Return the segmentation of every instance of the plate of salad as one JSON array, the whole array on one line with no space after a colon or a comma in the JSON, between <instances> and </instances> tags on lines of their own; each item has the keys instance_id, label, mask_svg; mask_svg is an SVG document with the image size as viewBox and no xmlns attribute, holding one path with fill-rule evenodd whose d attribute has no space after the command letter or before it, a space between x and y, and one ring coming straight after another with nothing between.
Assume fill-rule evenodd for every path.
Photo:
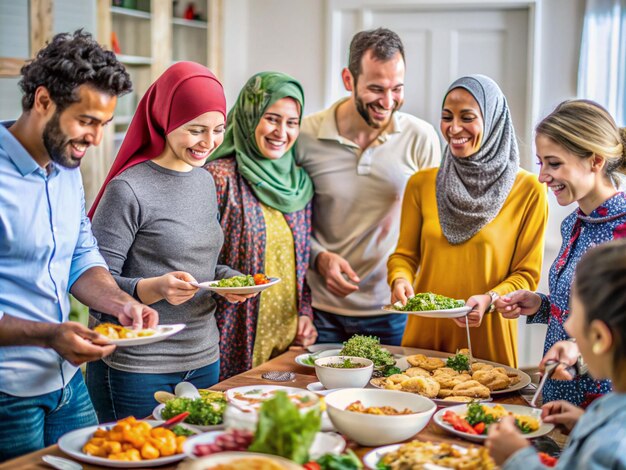
<instances>
[{"instance_id":1,"label":"plate of salad","mask_svg":"<svg viewBox=\"0 0 626 470\"><path fill-rule=\"evenodd\" d=\"M190 284L203 289L207 289L215 292L219 294L241 294L243 295L257 293L262 291L280 282L282 279L275 277L268 277L264 274L258 273L253 275L246 275L236 276L229 278L199 283L195 282L190 282Z\"/></svg>"},{"instance_id":2,"label":"plate of salad","mask_svg":"<svg viewBox=\"0 0 626 470\"><path fill-rule=\"evenodd\" d=\"M467 404L455 406L440 410L433 416L434 422L442 428L449 432L467 440L475 442L481 442L487 439L488 430L490 425L499 421L504 417L510 415L515 418L516 424L524 437L530 439L545 435L553 430L554 425L542 422L540 418L541 409L518 405L488 404L474 402Z\"/></svg>"},{"instance_id":3,"label":"plate of salad","mask_svg":"<svg viewBox=\"0 0 626 470\"><path fill-rule=\"evenodd\" d=\"M224 428L223 416L226 408L227 402L226 398L223 392L207 391L199 398L181 397L176 397L163 404L159 404L153 411L153 416L159 420L166 420L170 418L186 411L190 413L184 422L192 425L196 428L202 431L210 431L222 429Z\"/></svg>"},{"instance_id":4,"label":"plate of salad","mask_svg":"<svg viewBox=\"0 0 626 470\"><path fill-rule=\"evenodd\" d=\"M471 311L471 307L466 306L464 300L459 300L433 293L429 292L425 293L419 293L408 299L405 306L399 301L393 304L384 306L382 310L392 313L398 313L411 314L431 318L456 318L464 316Z\"/></svg>"}]
</instances>

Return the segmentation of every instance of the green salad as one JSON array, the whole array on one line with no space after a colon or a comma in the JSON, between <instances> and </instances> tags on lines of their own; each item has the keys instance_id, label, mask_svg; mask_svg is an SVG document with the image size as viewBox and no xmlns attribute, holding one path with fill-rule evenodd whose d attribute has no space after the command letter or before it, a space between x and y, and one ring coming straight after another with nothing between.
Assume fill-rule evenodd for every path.
<instances>
[{"instance_id":1,"label":"green salad","mask_svg":"<svg viewBox=\"0 0 626 470\"><path fill-rule=\"evenodd\" d=\"M398 306L394 305L394 309L401 311L408 311L412 312L436 310L443 310L452 309L465 306L465 302L462 300L457 300L440 295L428 292L429 293L420 293L410 298L404 306Z\"/></svg>"},{"instance_id":2,"label":"green salad","mask_svg":"<svg viewBox=\"0 0 626 470\"><path fill-rule=\"evenodd\" d=\"M365 358L372 360L374 364L374 367L390 367L395 365L395 360L390 352L386 349L381 347L379 338L374 336L360 335L355 335L347 341L343 343L343 347L338 355L345 356L349 356Z\"/></svg>"},{"instance_id":3,"label":"green salad","mask_svg":"<svg viewBox=\"0 0 626 470\"><path fill-rule=\"evenodd\" d=\"M189 424L205 426L221 424L223 421L223 416L227 403L225 398L222 393L195 399L181 397L175 398L167 402L161 414L164 419L169 419L181 413L188 411L190 414L184 421Z\"/></svg>"},{"instance_id":4,"label":"green salad","mask_svg":"<svg viewBox=\"0 0 626 470\"><path fill-rule=\"evenodd\" d=\"M244 287L255 286L254 278L250 275L243 275L239 276L236 276L229 278L219 280L214 286L217 287Z\"/></svg>"}]
</instances>

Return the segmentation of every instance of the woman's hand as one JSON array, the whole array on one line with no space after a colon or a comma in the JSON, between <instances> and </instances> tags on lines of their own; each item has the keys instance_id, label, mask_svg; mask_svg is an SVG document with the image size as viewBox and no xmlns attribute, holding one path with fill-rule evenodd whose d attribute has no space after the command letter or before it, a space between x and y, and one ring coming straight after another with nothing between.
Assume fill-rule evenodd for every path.
<instances>
[{"instance_id":1,"label":"woman's hand","mask_svg":"<svg viewBox=\"0 0 626 470\"><path fill-rule=\"evenodd\" d=\"M522 315L535 315L541 306L541 297L536 293L525 290L518 290L501 297L494 302L495 309L505 318L511 319L515 319Z\"/></svg>"},{"instance_id":2,"label":"woman's hand","mask_svg":"<svg viewBox=\"0 0 626 470\"><path fill-rule=\"evenodd\" d=\"M580 352L577 344L571 341L558 341L545 354L539 365L539 371L544 374L545 366L548 361L555 361L560 363L554 371L551 378L555 380L564 380L566 381L573 380L573 376L567 371L567 367L576 365Z\"/></svg>"},{"instance_id":3,"label":"woman's hand","mask_svg":"<svg viewBox=\"0 0 626 470\"><path fill-rule=\"evenodd\" d=\"M180 271L174 271L157 277L141 279L137 284L136 290L138 296L144 304L151 305L164 299L169 303L173 305L179 305L189 300L195 295L199 288L190 284L190 282L196 282L195 278L186 272Z\"/></svg>"},{"instance_id":4,"label":"woman's hand","mask_svg":"<svg viewBox=\"0 0 626 470\"><path fill-rule=\"evenodd\" d=\"M491 305L491 296L486 294L484 294L471 296L466 302L466 306L472 307L472 311L468 312L467 317L462 317L454 318L453 321L460 327L465 328L466 324L466 318L470 327L476 327L480 326L483 317L485 313Z\"/></svg>"},{"instance_id":5,"label":"woman's hand","mask_svg":"<svg viewBox=\"0 0 626 470\"><path fill-rule=\"evenodd\" d=\"M292 344L305 347L309 346L315 343L318 335L317 331L313 324L313 322L311 318L305 315L300 315L298 319L298 324L296 336Z\"/></svg>"},{"instance_id":6,"label":"woman's hand","mask_svg":"<svg viewBox=\"0 0 626 470\"><path fill-rule=\"evenodd\" d=\"M499 422L494 423L489 426L488 436L485 445L497 465L501 465L516 452L530 445L527 439L524 438L515 424L515 418L511 416L506 416Z\"/></svg>"},{"instance_id":7,"label":"woman's hand","mask_svg":"<svg viewBox=\"0 0 626 470\"><path fill-rule=\"evenodd\" d=\"M556 424L564 428L568 435L584 413L584 410L566 401L560 400L556 401L550 402L542 406L542 412L541 417L544 422Z\"/></svg>"},{"instance_id":8,"label":"woman's hand","mask_svg":"<svg viewBox=\"0 0 626 470\"><path fill-rule=\"evenodd\" d=\"M397 278L392 282L391 302L392 304L399 301L404 305L406 305L408 298L413 297L414 293L413 287L409 281L403 278Z\"/></svg>"},{"instance_id":9,"label":"woman's hand","mask_svg":"<svg viewBox=\"0 0 626 470\"><path fill-rule=\"evenodd\" d=\"M232 303L239 303L244 302L248 299L252 298L258 295L258 292L250 294L231 294L233 293L227 294L229 293L219 294L222 296L229 302Z\"/></svg>"}]
</instances>

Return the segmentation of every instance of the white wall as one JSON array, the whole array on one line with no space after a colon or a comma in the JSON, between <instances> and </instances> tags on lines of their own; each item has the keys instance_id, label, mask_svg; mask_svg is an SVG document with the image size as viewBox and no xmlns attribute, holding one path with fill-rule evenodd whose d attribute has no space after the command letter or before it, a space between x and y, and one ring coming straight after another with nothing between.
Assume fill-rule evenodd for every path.
<instances>
[{"instance_id":1,"label":"white wall","mask_svg":"<svg viewBox=\"0 0 626 470\"><path fill-rule=\"evenodd\" d=\"M230 107L237 95L239 89L252 74L264 70L276 70L288 73L300 80L304 87L306 95L305 113L310 113L328 106L324 100L326 55L327 49L325 0L227 0L225 12L224 82ZM542 22L539 29L542 43L540 65L539 96L539 118L546 115L563 99L575 97L578 58L585 0L541 0ZM573 208L561 208L555 202L554 197L550 195L550 213L543 273L539 291L547 292L548 270L557 253L561 243L559 223ZM546 327L538 325L527 326L524 322L520 322L520 362L524 366L536 365L541 356Z\"/></svg>"}]
</instances>

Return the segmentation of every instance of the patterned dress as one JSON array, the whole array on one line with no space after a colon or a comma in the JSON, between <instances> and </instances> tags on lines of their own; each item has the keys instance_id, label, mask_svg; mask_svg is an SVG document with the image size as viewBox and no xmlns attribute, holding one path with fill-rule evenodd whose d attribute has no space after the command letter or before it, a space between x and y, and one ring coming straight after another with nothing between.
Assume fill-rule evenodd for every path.
<instances>
[{"instance_id":1,"label":"patterned dress","mask_svg":"<svg viewBox=\"0 0 626 470\"><path fill-rule=\"evenodd\" d=\"M240 174L234 157L225 157L208 163L205 167L212 175L215 181L220 219L225 238L219 261L243 273L259 273L265 271L266 227L261 204L252 191L248 183ZM220 380L224 379L250 369L252 365L261 294L241 304L232 304L221 297L217 297L216 319L220 333ZM298 314L312 317L311 294L305 278L308 267L310 251L311 213L310 202L303 210L283 214L286 221L293 235L295 253L296 279Z\"/></svg>"},{"instance_id":2,"label":"patterned dress","mask_svg":"<svg viewBox=\"0 0 626 470\"><path fill-rule=\"evenodd\" d=\"M548 328L544 348L544 355L556 342L570 338L563 328L569 314L569 303L572 283L576 266L583 254L593 246L626 236L626 194L619 192L602 204L586 217L579 208L563 220L561 227L563 243L558 256L550 269L549 278L550 296L540 294L542 301L539 311L534 315L527 318L527 323L548 323ZM607 380L597 381L588 376L582 376L570 381L547 380L543 392L543 401L566 400L578 406L586 406L599 396L611 391L611 383Z\"/></svg>"}]
</instances>

